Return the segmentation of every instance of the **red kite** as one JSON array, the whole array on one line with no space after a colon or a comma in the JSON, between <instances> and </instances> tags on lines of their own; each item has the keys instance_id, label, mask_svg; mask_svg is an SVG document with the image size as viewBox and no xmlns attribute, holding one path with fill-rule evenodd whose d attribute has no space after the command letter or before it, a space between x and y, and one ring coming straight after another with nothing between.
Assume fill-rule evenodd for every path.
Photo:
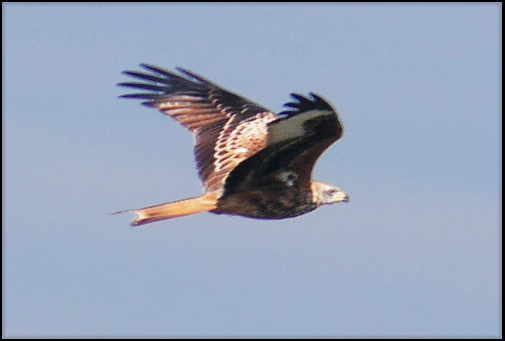
<instances>
[{"instance_id":1,"label":"red kite","mask_svg":"<svg viewBox=\"0 0 505 341\"><path fill-rule=\"evenodd\" d=\"M132 222L132 226L203 212L236 215L264 219L278 219L294 217L307 213L323 205L350 200L348 195L336 187L312 180L311 175L316 161L327 148L342 137L343 127L337 112L325 99L313 93L307 97L297 94L290 94L294 101L285 104L289 109L277 114L221 87L188 70L177 68L180 75L151 65L141 64L149 73L124 70L123 74L139 79L144 82L125 82L117 85L148 91L140 93L128 94L119 97L146 100L141 104L154 108L175 119L195 136L194 152L199 175L206 191L202 196L134 210L138 217Z\"/></svg>"}]
</instances>

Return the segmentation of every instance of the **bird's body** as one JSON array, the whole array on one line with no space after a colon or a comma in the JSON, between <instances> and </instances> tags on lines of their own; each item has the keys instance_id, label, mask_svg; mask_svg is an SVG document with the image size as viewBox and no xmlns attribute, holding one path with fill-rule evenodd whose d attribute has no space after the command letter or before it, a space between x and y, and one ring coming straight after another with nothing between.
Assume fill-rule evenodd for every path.
<instances>
[{"instance_id":1,"label":"bird's body","mask_svg":"<svg viewBox=\"0 0 505 341\"><path fill-rule=\"evenodd\" d=\"M311 180L313 166L323 151L342 136L343 128L336 111L321 97L312 93L310 98L295 94L291 96L297 101L284 104L292 109L277 114L238 95L232 93L189 71L177 68L185 77L153 66L142 64L140 65L153 73L127 71L123 73L147 82L120 83L119 85L149 91L144 93L128 94L119 97L147 100L142 104L155 108L175 119L196 137L194 151L199 174L205 189L203 196L135 210L138 215L132 226L202 212L238 215L255 218L276 219L295 217L309 212L322 205L348 200L348 196L336 187Z\"/></svg>"}]
</instances>

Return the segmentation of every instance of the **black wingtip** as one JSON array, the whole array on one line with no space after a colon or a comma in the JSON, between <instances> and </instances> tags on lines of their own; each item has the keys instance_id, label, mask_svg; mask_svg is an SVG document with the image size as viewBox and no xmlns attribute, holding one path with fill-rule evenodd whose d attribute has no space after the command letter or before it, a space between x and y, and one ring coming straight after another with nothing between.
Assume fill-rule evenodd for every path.
<instances>
[{"instance_id":1,"label":"black wingtip","mask_svg":"<svg viewBox=\"0 0 505 341\"><path fill-rule=\"evenodd\" d=\"M144 63L139 64L140 67L153 72L164 75L168 73L168 74L172 74L167 70L163 69L164 68L158 67L150 64Z\"/></svg>"},{"instance_id":2,"label":"black wingtip","mask_svg":"<svg viewBox=\"0 0 505 341\"><path fill-rule=\"evenodd\" d=\"M150 104L163 97L164 95L175 91L179 88L189 89L196 87L198 83L189 78L153 65L145 63L139 64L142 69L147 70L143 72L126 70L121 72L124 75L140 80L142 82L121 82L116 85L118 86L145 91L145 92L126 94L120 96L117 98L123 98L147 100L147 102L143 102L144 105L151 106Z\"/></svg>"},{"instance_id":3,"label":"black wingtip","mask_svg":"<svg viewBox=\"0 0 505 341\"><path fill-rule=\"evenodd\" d=\"M280 113L279 115L284 116L292 116L302 112L313 110L335 111L331 104L321 96L310 91L309 96L305 96L297 93L291 93L290 95L295 101L288 102L283 105L289 108Z\"/></svg>"},{"instance_id":4,"label":"black wingtip","mask_svg":"<svg viewBox=\"0 0 505 341\"><path fill-rule=\"evenodd\" d=\"M204 83L209 84L209 85L218 87L217 84L214 83L208 79L205 78L187 69L180 67L176 67L175 69L180 73L185 76L190 78L190 79L198 81L200 83Z\"/></svg>"}]
</instances>

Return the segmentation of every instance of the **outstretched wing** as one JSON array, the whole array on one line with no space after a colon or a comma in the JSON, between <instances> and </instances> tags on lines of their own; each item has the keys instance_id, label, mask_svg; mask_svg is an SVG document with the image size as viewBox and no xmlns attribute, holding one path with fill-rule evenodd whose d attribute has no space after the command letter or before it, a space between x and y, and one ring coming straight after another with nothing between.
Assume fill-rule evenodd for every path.
<instances>
[{"instance_id":1,"label":"outstretched wing","mask_svg":"<svg viewBox=\"0 0 505 341\"><path fill-rule=\"evenodd\" d=\"M318 95L310 93L310 98L297 94L290 94L295 100L284 105L291 108L278 114L279 118L268 124L268 142L264 149L240 164L228 177L225 187L225 194L257 188L276 188L280 189L287 184L291 186L295 183L301 188L310 189L311 177L315 163L322 153L332 144L343 136L343 126L339 118L338 113L327 101Z\"/></svg>"},{"instance_id":2,"label":"outstretched wing","mask_svg":"<svg viewBox=\"0 0 505 341\"><path fill-rule=\"evenodd\" d=\"M229 173L241 162L261 150L267 143L267 124L277 118L275 114L263 107L225 89L188 70L177 68L181 75L153 66L145 64L140 64L142 68L147 69L150 73L131 71L123 71L127 75L141 80L144 82L124 82L117 85L148 91L147 92L122 95L121 98L131 98L145 100L142 104L152 107L173 118L195 135L196 139L194 150L199 175L207 191L214 191L222 188Z\"/></svg>"}]
</instances>

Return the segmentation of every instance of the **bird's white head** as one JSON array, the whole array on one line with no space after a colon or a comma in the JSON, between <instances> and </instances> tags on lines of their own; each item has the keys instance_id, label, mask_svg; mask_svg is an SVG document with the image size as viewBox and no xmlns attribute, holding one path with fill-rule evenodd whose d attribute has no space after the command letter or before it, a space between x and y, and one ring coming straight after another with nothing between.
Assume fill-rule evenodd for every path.
<instances>
[{"instance_id":1,"label":"bird's white head","mask_svg":"<svg viewBox=\"0 0 505 341\"><path fill-rule=\"evenodd\" d=\"M345 192L334 186L327 184L315 181L313 181L311 185L312 192L313 196L313 200L317 207L327 204L331 204L339 202L349 202L349 196Z\"/></svg>"}]
</instances>

